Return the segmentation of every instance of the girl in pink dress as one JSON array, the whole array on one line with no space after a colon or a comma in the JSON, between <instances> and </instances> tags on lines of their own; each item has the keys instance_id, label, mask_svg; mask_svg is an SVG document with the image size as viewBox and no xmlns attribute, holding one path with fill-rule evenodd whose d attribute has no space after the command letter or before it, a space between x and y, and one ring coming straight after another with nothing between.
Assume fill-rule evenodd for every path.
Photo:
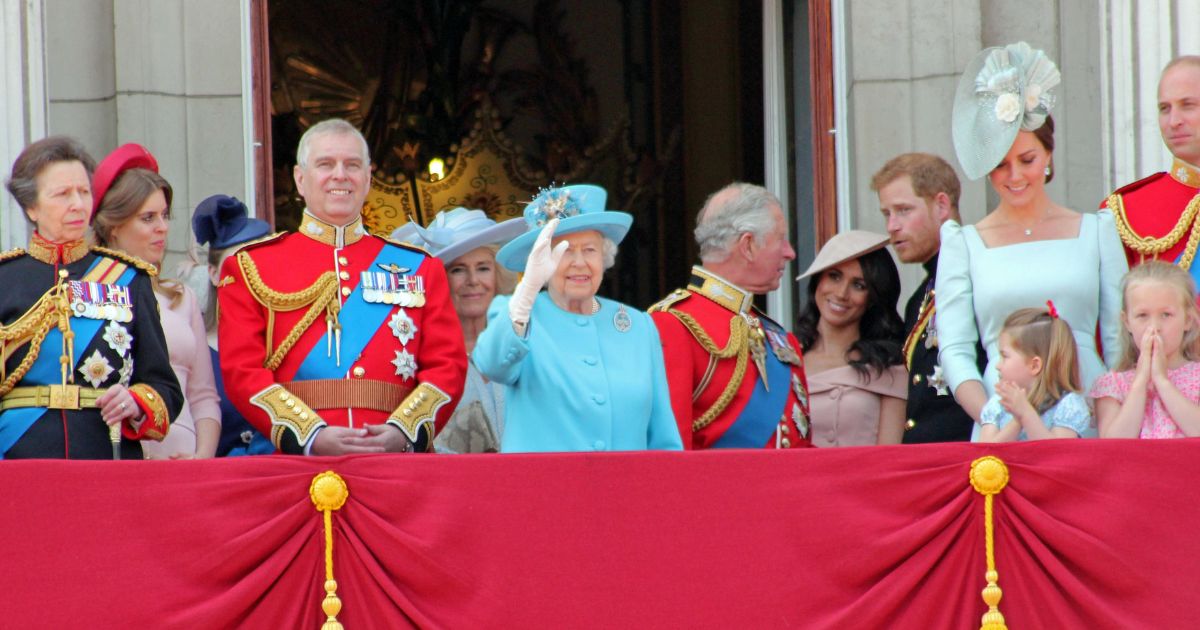
<instances>
[{"instance_id":1,"label":"girl in pink dress","mask_svg":"<svg viewBox=\"0 0 1200 630\"><path fill-rule=\"evenodd\" d=\"M1175 265L1151 260L1136 267L1126 274L1123 284L1124 351L1118 370L1105 375L1094 383L1091 395L1095 400L1100 436L1126 438L1171 438L1200 436L1200 338L1200 312L1197 308L1195 283L1188 273Z\"/></svg>"}]
</instances>

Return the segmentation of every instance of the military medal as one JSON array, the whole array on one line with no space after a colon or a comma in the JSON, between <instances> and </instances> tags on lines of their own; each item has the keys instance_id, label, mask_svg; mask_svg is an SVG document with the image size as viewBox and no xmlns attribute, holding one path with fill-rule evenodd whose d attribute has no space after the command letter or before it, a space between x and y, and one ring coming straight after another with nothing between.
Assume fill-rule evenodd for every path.
<instances>
[{"instance_id":1,"label":"military medal","mask_svg":"<svg viewBox=\"0 0 1200 630\"><path fill-rule=\"evenodd\" d=\"M949 387L943 373L941 364L936 364L933 372L926 380L928 385L936 390L938 396L944 396L949 395Z\"/></svg>"},{"instance_id":2,"label":"military medal","mask_svg":"<svg viewBox=\"0 0 1200 630\"><path fill-rule=\"evenodd\" d=\"M117 285L80 281L69 281L70 299L69 309L77 317L125 322L132 321L132 303L128 287Z\"/></svg>"},{"instance_id":3,"label":"military medal","mask_svg":"<svg viewBox=\"0 0 1200 630\"><path fill-rule=\"evenodd\" d=\"M391 362L396 368L396 375L400 376L405 380L413 378L418 367L414 356L406 350L396 351L396 356Z\"/></svg>"},{"instance_id":4,"label":"military medal","mask_svg":"<svg viewBox=\"0 0 1200 630\"><path fill-rule=\"evenodd\" d=\"M791 382L794 394L801 405L806 407L808 404L808 399L806 390L802 385L798 376L793 373Z\"/></svg>"},{"instance_id":5,"label":"military medal","mask_svg":"<svg viewBox=\"0 0 1200 630\"><path fill-rule=\"evenodd\" d=\"M782 362L797 366L801 365L801 360L799 355L787 340L786 336L781 332L767 328L765 331L766 336L776 357Z\"/></svg>"},{"instance_id":6,"label":"military medal","mask_svg":"<svg viewBox=\"0 0 1200 630\"><path fill-rule=\"evenodd\" d=\"M406 312L402 306L391 318L388 324L394 335L400 342L402 347L412 340L417 332L417 328L411 318Z\"/></svg>"},{"instance_id":7,"label":"military medal","mask_svg":"<svg viewBox=\"0 0 1200 630\"><path fill-rule=\"evenodd\" d=\"M106 326L104 331L103 338L111 349L123 357L127 356L131 349L132 337L126 328L117 322L113 321Z\"/></svg>"},{"instance_id":8,"label":"military medal","mask_svg":"<svg viewBox=\"0 0 1200 630\"><path fill-rule=\"evenodd\" d=\"M627 332L631 329L632 325L631 319L625 307L621 306L613 318L613 325L617 331L623 333Z\"/></svg>"},{"instance_id":9,"label":"military medal","mask_svg":"<svg viewBox=\"0 0 1200 630\"><path fill-rule=\"evenodd\" d=\"M752 357L765 390L769 392L769 387L766 369L766 362L765 335L758 318L747 313L742 313L749 327L748 336L749 349Z\"/></svg>"},{"instance_id":10,"label":"military medal","mask_svg":"<svg viewBox=\"0 0 1200 630\"><path fill-rule=\"evenodd\" d=\"M92 355L85 360L78 370L86 381L94 388L99 388L114 370L106 357L105 358L97 348Z\"/></svg>"},{"instance_id":11,"label":"military medal","mask_svg":"<svg viewBox=\"0 0 1200 630\"><path fill-rule=\"evenodd\" d=\"M809 428L808 419L801 407L798 403L793 403L792 410L792 420L796 425L802 437L808 438Z\"/></svg>"}]
</instances>

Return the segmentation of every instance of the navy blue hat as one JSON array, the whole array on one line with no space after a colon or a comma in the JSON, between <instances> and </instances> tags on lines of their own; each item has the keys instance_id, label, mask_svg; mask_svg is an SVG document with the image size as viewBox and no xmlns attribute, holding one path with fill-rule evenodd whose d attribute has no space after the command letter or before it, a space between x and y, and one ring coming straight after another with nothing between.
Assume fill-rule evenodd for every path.
<instances>
[{"instance_id":1,"label":"navy blue hat","mask_svg":"<svg viewBox=\"0 0 1200 630\"><path fill-rule=\"evenodd\" d=\"M197 242L213 249L224 249L264 236L270 232L270 225L263 220L247 217L247 207L237 198L219 194L208 197L199 203L192 217L192 226Z\"/></svg>"}]
</instances>

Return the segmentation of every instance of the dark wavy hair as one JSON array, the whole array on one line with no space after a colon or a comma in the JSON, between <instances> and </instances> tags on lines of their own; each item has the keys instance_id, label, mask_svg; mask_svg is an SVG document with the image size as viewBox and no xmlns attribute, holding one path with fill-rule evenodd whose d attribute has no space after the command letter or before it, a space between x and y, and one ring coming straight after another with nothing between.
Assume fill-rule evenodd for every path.
<instances>
[{"instance_id":1,"label":"dark wavy hair","mask_svg":"<svg viewBox=\"0 0 1200 630\"><path fill-rule=\"evenodd\" d=\"M869 370L874 370L876 376L880 376L888 368L903 362L902 349L904 338L904 325L896 309L901 289L900 279L896 265L886 249L880 249L857 258L861 266L868 295L866 309L859 323L860 338L847 350L847 361L863 379L870 378ZM827 269L811 278L808 285L806 304L797 321L796 335L804 351L810 350L817 340L820 316L815 297L816 288Z\"/></svg>"}]
</instances>

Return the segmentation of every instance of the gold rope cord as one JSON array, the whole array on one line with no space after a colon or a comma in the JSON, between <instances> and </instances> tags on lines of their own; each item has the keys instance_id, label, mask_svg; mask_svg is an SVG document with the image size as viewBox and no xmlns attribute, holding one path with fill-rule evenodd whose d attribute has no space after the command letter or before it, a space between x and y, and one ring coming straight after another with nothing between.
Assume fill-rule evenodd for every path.
<instances>
[{"instance_id":1,"label":"gold rope cord","mask_svg":"<svg viewBox=\"0 0 1200 630\"><path fill-rule=\"evenodd\" d=\"M1177 244L1186 230L1191 229L1188 241L1179 263L1182 268L1189 269L1200 242L1200 230L1196 224L1200 214L1200 193L1189 202L1176 225L1165 236L1158 238L1138 235L1130 226L1121 195L1114 193L1107 199L1107 206L1113 213L1117 230L1122 242L1129 248L1145 257L1161 254Z\"/></svg>"},{"instance_id":2,"label":"gold rope cord","mask_svg":"<svg viewBox=\"0 0 1200 630\"><path fill-rule=\"evenodd\" d=\"M693 336L710 355L719 359L726 359L737 355L734 372L729 382L713 405L691 424L693 431L698 431L707 426L726 409L739 389L745 374L749 351L749 325L743 317L733 317L730 321L730 336L725 348L718 348L715 343L694 318L688 314L674 309L666 310L679 319Z\"/></svg>"},{"instance_id":3,"label":"gold rope cord","mask_svg":"<svg viewBox=\"0 0 1200 630\"><path fill-rule=\"evenodd\" d=\"M982 592L982 597L989 609L981 618L981 630L1007 630L1004 618L998 608L1003 593L998 585L998 574L995 563L994 546L993 497L1007 485L1009 478L1008 469L1002 460L993 456L985 456L972 461L969 477L972 487L985 497L985 542L987 569L985 576L987 583Z\"/></svg>"},{"instance_id":4,"label":"gold rope cord","mask_svg":"<svg viewBox=\"0 0 1200 630\"><path fill-rule=\"evenodd\" d=\"M266 369L273 370L278 368L287 352L293 347L300 337L318 317L321 311L325 311L327 326L339 329L338 315L341 306L337 299L338 281L334 271L328 271L320 275L312 285L300 291L289 293L280 292L270 288L262 279L255 264L246 251L237 253L238 262L251 294L258 302L268 309L268 321L266 335L266 359L263 364ZM275 312L296 310L310 305L309 309L276 349L272 350Z\"/></svg>"},{"instance_id":5,"label":"gold rope cord","mask_svg":"<svg viewBox=\"0 0 1200 630\"><path fill-rule=\"evenodd\" d=\"M322 602L322 609L328 617L322 626L322 630L343 630L343 626L337 619L337 614L341 611L342 603L336 594L337 582L334 578L332 518L332 512L342 508L349 495L347 485L343 478L333 471L326 471L314 476L310 486L310 497L316 509L322 513L324 533L325 567L325 578L324 587L326 594Z\"/></svg>"},{"instance_id":6,"label":"gold rope cord","mask_svg":"<svg viewBox=\"0 0 1200 630\"><path fill-rule=\"evenodd\" d=\"M0 396L9 393L25 375L39 356L42 343L51 328L58 326L64 336L64 347L71 346L73 334L69 327L70 307L64 285L59 284L52 287L24 314L8 326L0 325L0 360L6 362L7 358L28 340L30 344L29 350L11 374L7 374L0 386ZM74 352L69 352L60 358L60 363L66 364ZM0 362L0 371L5 369Z\"/></svg>"}]
</instances>

